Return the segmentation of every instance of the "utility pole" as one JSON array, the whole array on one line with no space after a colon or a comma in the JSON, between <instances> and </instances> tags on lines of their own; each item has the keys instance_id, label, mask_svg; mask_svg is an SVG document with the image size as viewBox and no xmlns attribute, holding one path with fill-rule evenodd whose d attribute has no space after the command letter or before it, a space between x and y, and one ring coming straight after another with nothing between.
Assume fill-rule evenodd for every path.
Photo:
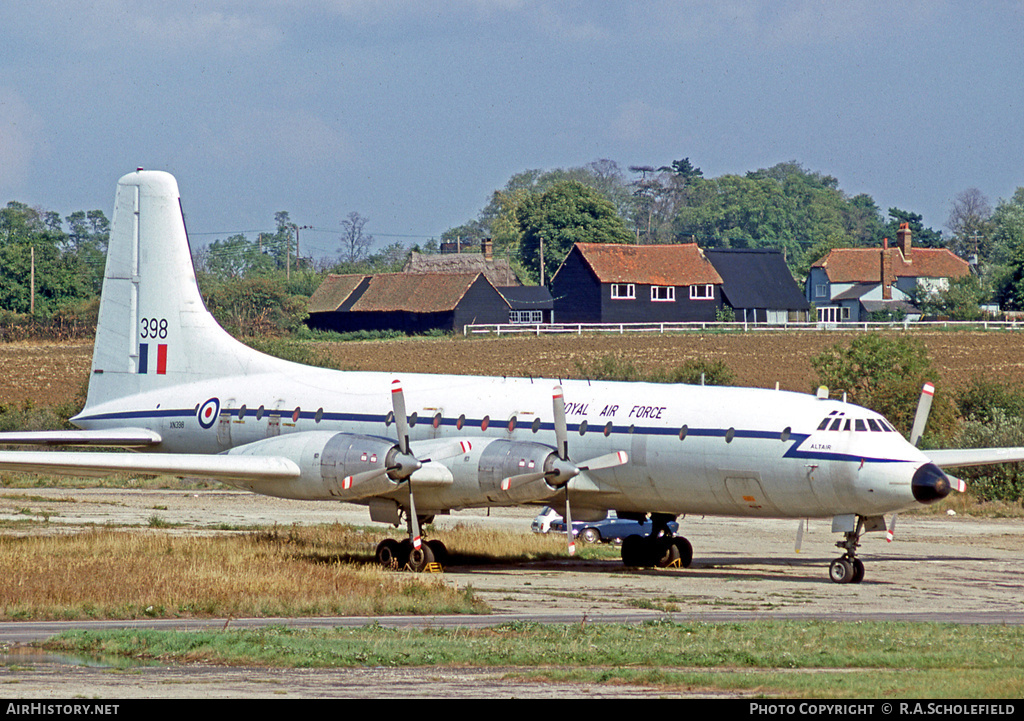
<instances>
[{"instance_id":1,"label":"utility pole","mask_svg":"<svg viewBox=\"0 0 1024 721\"><path fill-rule=\"evenodd\" d=\"M543 236L540 236L540 248L539 246L540 254L540 285L544 286L545 282L544 267L544 241Z\"/></svg>"},{"instance_id":2,"label":"utility pole","mask_svg":"<svg viewBox=\"0 0 1024 721\"><path fill-rule=\"evenodd\" d=\"M30 257L31 257L30 266L30 315L34 315L35 276L34 251L34 246L31 246Z\"/></svg>"}]
</instances>

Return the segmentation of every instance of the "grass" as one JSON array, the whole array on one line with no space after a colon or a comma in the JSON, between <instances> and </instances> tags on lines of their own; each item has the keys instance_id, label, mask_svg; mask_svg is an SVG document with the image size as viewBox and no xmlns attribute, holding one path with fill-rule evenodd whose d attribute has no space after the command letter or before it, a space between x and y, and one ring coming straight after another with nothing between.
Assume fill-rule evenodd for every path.
<instances>
[{"instance_id":1,"label":"grass","mask_svg":"<svg viewBox=\"0 0 1024 721\"><path fill-rule=\"evenodd\" d=\"M57 651L182 662L314 668L425 666L501 667L509 678L581 683L640 684L663 690L809 698L1020 698L1024 693L1024 628L1017 626L964 626L940 623L847 623L816 621L718 623L652 621L640 624L539 624L515 622L481 629L452 628L390 629L375 625L317 631L274 627L256 630L188 633L140 630L65 633L46 642L46 648Z\"/></svg>"},{"instance_id":2,"label":"grass","mask_svg":"<svg viewBox=\"0 0 1024 721\"><path fill-rule=\"evenodd\" d=\"M488 608L473 596L472 589L455 589L428 575L397 574L385 571L371 562L376 539L348 526L334 525L199 536L137 530L95 529L69 535L0 536L0 618L8 620L160 617L360 615L380 614L485 613ZM149 525L160 530L168 525L154 518Z\"/></svg>"}]
</instances>

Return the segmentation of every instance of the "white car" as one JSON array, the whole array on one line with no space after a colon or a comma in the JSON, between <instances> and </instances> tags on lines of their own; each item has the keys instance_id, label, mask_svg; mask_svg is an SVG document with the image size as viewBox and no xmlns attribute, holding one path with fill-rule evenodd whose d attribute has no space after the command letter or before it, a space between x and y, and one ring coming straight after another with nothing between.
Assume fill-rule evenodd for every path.
<instances>
[{"instance_id":1,"label":"white car","mask_svg":"<svg viewBox=\"0 0 1024 721\"><path fill-rule=\"evenodd\" d=\"M552 522L562 520L562 516L550 507L545 506L541 511L534 519L531 525L532 531L538 533L549 533Z\"/></svg>"}]
</instances>

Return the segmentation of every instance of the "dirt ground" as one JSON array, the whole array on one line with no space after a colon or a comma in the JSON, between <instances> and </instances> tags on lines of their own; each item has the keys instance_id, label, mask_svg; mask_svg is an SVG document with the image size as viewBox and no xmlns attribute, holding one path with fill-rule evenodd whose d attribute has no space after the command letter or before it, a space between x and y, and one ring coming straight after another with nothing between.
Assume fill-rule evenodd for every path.
<instances>
[{"instance_id":1,"label":"dirt ground","mask_svg":"<svg viewBox=\"0 0 1024 721\"><path fill-rule=\"evenodd\" d=\"M491 626L515 619L569 624L667 619L680 621L739 622L756 619L903 620L1024 624L1024 564L1024 527L1018 519L980 519L959 515L918 516L901 515L892 544L880 532L867 535L860 550L868 571L861 585L837 585L828 581L827 563L838 554L828 521L812 521L799 554L794 549L796 522L752 519L680 518L681 531L694 545L694 561L688 569L625 569L618 560L563 560L518 564L453 565L443 568L442 581L460 588L470 588L494 610L491 615L472 617L277 619L232 619L233 629L267 623L325 627L350 625ZM0 622L0 698L43 699L98 698L566 698L701 696L703 691L662 690L626 685L536 683L507 676L518 669L488 668L238 669L200 665L157 665L120 670L65 658L39 657L19 644L66 628L105 625L98 621L62 623ZM70 532L95 525L134 526L148 533L211 533L221 524L367 523L367 510L353 505L279 500L236 491L193 491L81 489L0 489L0 521L23 517L22 508L50 512L48 530ZM439 532L461 523L528 533L535 508L456 512L435 522ZM114 622L131 627L172 624L192 630L203 626L202 619ZM146 529L155 507L173 529Z\"/></svg>"},{"instance_id":2,"label":"dirt ground","mask_svg":"<svg viewBox=\"0 0 1024 721\"><path fill-rule=\"evenodd\" d=\"M857 332L823 331L754 331L745 333L631 334L623 335L420 338L405 340L324 344L323 348L338 369L353 370L523 376L558 378L583 376L580 367L609 354L644 369L677 367L689 359L722 360L735 373L738 385L779 388L812 393L818 382L810 360L832 344L848 344ZM91 341L21 342L0 344L0 403L22 405L28 400L38 406L52 406L82 395L88 380L92 349ZM937 374L938 387L955 390L976 377L987 377L1012 385L1024 384L1024 333L994 329L990 331L916 331L905 334L924 343Z\"/></svg>"}]
</instances>

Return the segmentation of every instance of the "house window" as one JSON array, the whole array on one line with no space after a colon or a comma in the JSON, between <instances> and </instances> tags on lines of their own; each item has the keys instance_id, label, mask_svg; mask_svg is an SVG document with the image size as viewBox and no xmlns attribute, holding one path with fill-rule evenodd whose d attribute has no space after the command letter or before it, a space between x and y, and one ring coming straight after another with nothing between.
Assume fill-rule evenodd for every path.
<instances>
[{"instance_id":1,"label":"house window","mask_svg":"<svg viewBox=\"0 0 1024 721\"><path fill-rule=\"evenodd\" d=\"M544 322L543 311L537 310L510 310L509 322L513 324L538 324Z\"/></svg>"},{"instance_id":2,"label":"house window","mask_svg":"<svg viewBox=\"0 0 1024 721\"><path fill-rule=\"evenodd\" d=\"M693 285L689 286L689 295L691 300L714 300L714 286L711 284L705 284L703 285Z\"/></svg>"},{"instance_id":3,"label":"house window","mask_svg":"<svg viewBox=\"0 0 1024 721\"><path fill-rule=\"evenodd\" d=\"M671 302L675 300L675 288L672 286L651 286L651 301L656 302Z\"/></svg>"},{"instance_id":4,"label":"house window","mask_svg":"<svg viewBox=\"0 0 1024 721\"><path fill-rule=\"evenodd\" d=\"M634 284L614 283L611 286L611 299L635 299L635 288Z\"/></svg>"},{"instance_id":5,"label":"house window","mask_svg":"<svg viewBox=\"0 0 1024 721\"><path fill-rule=\"evenodd\" d=\"M822 298L828 297L828 286L825 284L816 284L815 287L815 297Z\"/></svg>"}]
</instances>

